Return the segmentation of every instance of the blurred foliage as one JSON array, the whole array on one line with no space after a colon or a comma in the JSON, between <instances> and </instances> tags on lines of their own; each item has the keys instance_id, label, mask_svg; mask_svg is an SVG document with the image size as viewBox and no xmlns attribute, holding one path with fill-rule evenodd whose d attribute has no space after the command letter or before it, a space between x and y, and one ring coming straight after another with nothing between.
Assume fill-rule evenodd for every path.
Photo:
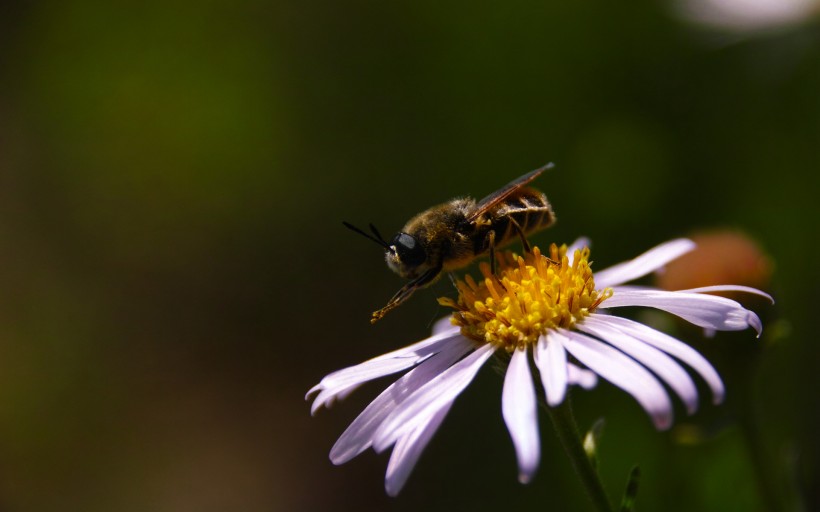
<instances>
[{"instance_id":1,"label":"blurred foliage","mask_svg":"<svg viewBox=\"0 0 820 512\"><path fill-rule=\"evenodd\" d=\"M817 18L778 31L726 36L685 23L664 2L516 2L501 4L418 2L102 2L74 0L63 2L12 2L0 8L0 374L0 509L7 510L489 510L582 510L589 505L544 417L542 469L531 486L517 485L513 451L500 416L500 379L485 371L458 402L398 500L385 497L382 486L386 458L367 453L339 469L326 460L329 447L379 386L362 390L335 409L311 420L302 395L325 374L421 338L440 311L434 298L450 291L444 280L371 328L368 316L400 286L374 247L341 228L340 221L373 222L388 233L422 209L460 194L479 196L550 160L558 167L538 181L554 203L560 222L534 242L569 242L581 234L593 238L597 268L626 259L664 240L702 229L729 227L747 232L771 258L776 306L755 305L768 327L760 341L748 331L701 342L696 331L678 331L711 358L726 377L729 401L681 421L703 433L695 444L679 442L675 433L656 433L636 403L607 385L574 396L582 426L606 416L599 463L614 500L634 464L641 466L638 510L765 510L740 418L750 410L784 508L819 508L816 365L820 358L810 301L820 280L815 254L820 130L820 36Z\"/></svg>"}]
</instances>

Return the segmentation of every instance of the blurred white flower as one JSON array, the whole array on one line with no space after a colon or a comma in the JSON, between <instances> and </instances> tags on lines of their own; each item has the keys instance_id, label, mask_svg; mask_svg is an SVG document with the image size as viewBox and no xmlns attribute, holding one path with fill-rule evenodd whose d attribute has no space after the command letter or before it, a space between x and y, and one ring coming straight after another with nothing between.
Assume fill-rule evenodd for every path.
<instances>
[{"instance_id":1,"label":"blurred white flower","mask_svg":"<svg viewBox=\"0 0 820 512\"><path fill-rule=\"evenodd\" d=\"M820 12L820 1L816 0L677 0L674 5L676 10L682 18L708 27L736 32L765 31L795 25Z\"/></svg>"}]
</instances>

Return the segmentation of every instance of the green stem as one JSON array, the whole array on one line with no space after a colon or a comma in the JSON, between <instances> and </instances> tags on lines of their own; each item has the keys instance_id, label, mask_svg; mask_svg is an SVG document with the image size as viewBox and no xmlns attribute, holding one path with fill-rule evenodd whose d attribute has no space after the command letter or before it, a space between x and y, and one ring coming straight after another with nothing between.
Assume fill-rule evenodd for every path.
<instances>
[{"instance_id":1,"label":"green stem","mask_svg":"<svg viewBox=\"0 0 820 512\"><path fill-rule=\"evenodd\" d=\"M567 396L560 405L553 407L542 404L549 414L561 442L589 497L598 511L603 512L612 512L612 508L598 473L583 447L583 441L574 416Z\"/></svg>"},{"instance_id":2,"label":"green stem","mask_svg":"<svg viewBox=\"0 0 820 512\"><path fill-rule=\"evenodd\" d=\"M789 479L785 478L780 472L785 470L784 464L778 463L772 455L760 429L758 404L753 387L753 380L752 371L745 375L746 385L741 387L742 391L739 400L739 414L738 423L750 457L757 484L758 491L765 510L777 512L796 509L788 483Z\"/></svg>"}]
</instances>

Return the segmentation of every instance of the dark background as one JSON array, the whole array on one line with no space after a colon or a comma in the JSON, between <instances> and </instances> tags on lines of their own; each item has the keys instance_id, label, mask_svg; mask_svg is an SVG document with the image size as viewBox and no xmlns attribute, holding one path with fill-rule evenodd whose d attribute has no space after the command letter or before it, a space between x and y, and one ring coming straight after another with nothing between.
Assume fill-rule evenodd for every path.
<instances>
[{"instance_id":1,"label":"dark background","mask_svg":"<svg viewBox=\"0 0 820 512\"><path fill-rule=\"evenodd\" d=\"M529 487L517 484L514 452L500 415L501 378L486 369L457 403L397 500L384 496L383 479L387 458L368 452L339 468L326 459L331 444L382 385L367 386L342 404L311 419L303 394L325 374L422 338L441 311L434 298L451 292L445 279L372 327L367 319L402 283L386 269L376 246L342 228L340 220L396 231L413 213L457 195L481 196L549 160L558 167L537 181L553 203L560 222L532 240L540 245L591 236L597 269L635 255L660 242L703 229L740 228L775 262L770 285L777 306L755 305L768 327L760 341L748 330L699 344L727 379L727 405L705 409L670 432L657 433L632 398L604 383L594 391L573 394L581 425L606 417L600 471L615 500L633 463L641 466L640 510L766 510L764 487L771 487L785 508L816 507L818 418L816 298L820 93L820 33L816 16L795 25L753 31L708 29L681 19L663 2L316 2L165 2L23 2L0 7L0 510L122 511L233 510L587 510L588 502L544 415L542 419L543 457L540 473ZM759 447L752 451L738 420L744 410L756 413ZM772 477L766 486L755 480L754 453L764 453Z\"/></svg>"}]
</instances>

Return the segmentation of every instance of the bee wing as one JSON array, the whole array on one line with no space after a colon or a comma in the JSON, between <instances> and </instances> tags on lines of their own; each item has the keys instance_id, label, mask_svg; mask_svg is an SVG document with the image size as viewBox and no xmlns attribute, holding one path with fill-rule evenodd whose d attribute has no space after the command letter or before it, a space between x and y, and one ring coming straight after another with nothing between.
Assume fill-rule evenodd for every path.
<instances>
[{"instance_id":1,"label":"bee wing","mask_svg":"<svg viewBox=\"0 0 820 512\"><path fill-rule=\"evenodd\" d=\"M549 163L540 168L523 175L509 183L500 189L485 197L477 204L475 211L466 219L470 222L474 222L482 215L497 205L509 196L532 181L543 172L554 167L554 163Z\"/></svg>"}]
</instances>

